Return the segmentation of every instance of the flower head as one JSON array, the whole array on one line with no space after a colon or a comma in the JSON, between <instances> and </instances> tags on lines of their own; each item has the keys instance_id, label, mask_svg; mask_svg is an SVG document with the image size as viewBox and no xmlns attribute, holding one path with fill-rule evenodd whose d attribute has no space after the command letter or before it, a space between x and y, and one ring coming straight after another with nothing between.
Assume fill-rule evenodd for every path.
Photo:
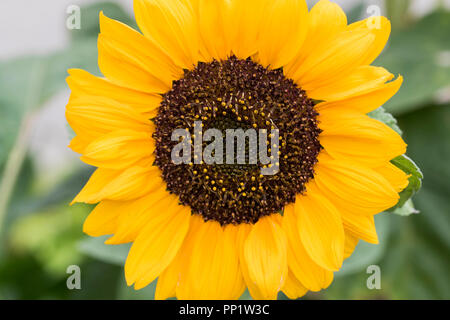
<instances>
[{"instance_id":1,"label":"flower head","mask_svg":"<svg viewBox=\"0 0 450 320\"><path fill-rule=\"evenodd\" d=\"M374 243L378 242L373 216L395 205L408 182L407 176L389 161L405 152L406 146L400 136L384 124L365 115L384 103L398 91L402 81L383 68L370 65L383 49L389 37L390 25L387 19L378 16L376 25L366 20L349 25L341 8L327 0L322 0L308 12L305 0L134 0L136 19L142 34L100 14L99 67L105 78L96 77L82 70L70 70L68 82L73 92L65 114L76 135L69 146L81 155L83 161L98 168L73 202L99 203L84 223L84 231L92 236L109 235L108 244L133 243L125 265L126 282L139 290L158 278L156 297L162 299L175 296L181 299L237 299L247 287L255 299L275 299L281 289L292 299L328 287L344 259L352 253L359 239ZM188 142L188 152L210 128L217 134L237 130L249 132L254 129L261 133L256 149L267 151L268 162L249 160L256 147L250 137L241 144L245 162L231 155L226 162L210 163L194 152L187 162L176 163L172 156L178 143ZM228 157L227 140L217 139L211 155L216 159ZM206 151L209 142L200 139L197 147ZM173 140L175 130L185 130L185 136Z\"/></svg>"}]
</instances>

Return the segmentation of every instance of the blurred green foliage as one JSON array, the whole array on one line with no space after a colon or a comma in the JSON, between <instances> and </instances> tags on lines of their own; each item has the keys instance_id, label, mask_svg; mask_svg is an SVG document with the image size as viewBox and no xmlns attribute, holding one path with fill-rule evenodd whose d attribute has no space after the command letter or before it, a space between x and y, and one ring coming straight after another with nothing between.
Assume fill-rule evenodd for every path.
<instances>
[{"instance_id":1,"label":"blurred green foliage","mask_svg":"<svg viewBox=\"0 0 450 320\"><path fill-rule=\"evenodd\" d=\"M0 299L153 299L155 283L138 292L126 286L123 273L123 265L130 245L108 246L103 245L105 237L92 238L82 235L82 222L92 207L85 205L67 206L70 201L86 181L93 169L88 167L69 168L58 184L49 188L37 188L40 181L46 178L45 173L36 171L25 146L23 150L17 145L21 130L26 129L27 120L50 98L65 87L66 69L71 68L82 68L98 75L96 38L98 33L98 15L101 10L108 16L134 26L134 20L118 5L105 2L82 8L82 29L71 31L71 42L67 49L47 56L23 57L0 63L0 162L1 182L12 180L10 196L0 199L0 222L4 202L3 227L0 231ZM308 299L450 299L450 223L449 219L450 195L450 143L450 111L448 101L450 78L448 55L450 48L450 12L440 9L417 21L408 15L409 0L386 1L393 28L391 42L375 64L385 67L395 74L402 74L406 80L400 92L382 108L371 114L400 132L400 127L408 144L408 154L424 172L423 188L414 198L415 209L409 201L399 214L385 213L376 216L376 222L381 244L375 245L360 241L355 252L335 275L335 280L329 289L322 292L307 294ZM82 269L82 290L68 290L66 286L66 268L74 263ZM366 267L373 264L380 265L382 273L382 290L369 290L366 285L367 278ZM349 14L349 20L354 21L365 16L365 5L359 4ZM19 155L19 161L10 164L13 170L6 170L12 151ZM447 87L447 102L439 104L438 93ZM385 110L397 116L398 123ZM247 291L241 299L250 299ZM412 185L419 183L417 174ZM287 299L281 293L279 299Z\"/></svg>"}]
</instances>

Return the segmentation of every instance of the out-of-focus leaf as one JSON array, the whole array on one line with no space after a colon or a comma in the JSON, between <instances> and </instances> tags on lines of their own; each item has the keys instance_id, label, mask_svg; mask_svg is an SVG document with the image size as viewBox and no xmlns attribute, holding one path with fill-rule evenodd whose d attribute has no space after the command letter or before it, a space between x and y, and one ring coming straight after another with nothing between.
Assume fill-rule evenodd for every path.
<instances>
[{"instance_id":1,"label":"out-of-focus leaf","mask_svg":"<svg viewBox=\"0 0 450 320\"><path fill-rule=\"evenodd\" d=\"M20 197L13 201L10 210L10 215L5 223L7 225L11 224L14 220L32 213L51 209L53 206L57 206L61 204L68 205L75 196L82 188L94 170L92 167L84 167L81 169L77 170L59 183L53 188L45 193L32 196L28 195L26 198Z\"/></svg>"},{"instance_id":2,"label":"out-of-focus leaf","mask_svg":"<svg viewBox=\"0 0 450 320\"><path fill-rule=\"evenodd\" d=\"M450 248L450 234L449 230L450 222L450 216L449 212L450 204L450 167L449 163L450 155L450 105L432 106L400 118L400 123L405 129L406 138L409 143L408 152L418 163L425 174L425 178L420 193L416 196L414 201L417 208L421 213L422 218L433 232Z\"/></svg>"},{"instance_id":3,"label":"out-of-focus leaf","mask_svg":"<svg viewBox=\"0 0 450 320\"><path fill-rule=\"evenodd\" d=\"M384 106L386 110L396 115L420 108L425 104L430 103L434 98L439 90L450 85L450 69L449 65L441 62L439 58L443 52L448 52L450 48L450 12L441 10L433 13L425 17L417 23L403 30L399 30L393 33L387 47L380 57L375 61L375 65L379 65L384 67L395 74L400 74L404 76L404 82L399 92L390 100Z\"/></svg>"},{"instance_id":4,"label":"out-of-focus leaf","mask_svg":"<svg viewBox=\"0 0 450 320\"><path fill-rule=\"evenodd\" d=\"M364 10L366 7L366 5L362 2L357 4L352 8L352 9L347 12L346 12L348 24L353 23L361 19L365 13Z\"/></svg>"},{"instance_id":5,"label":"out-of-focus leaf","mask_svg":"<svg viewBox=\"0 0 450 320\"><path fill-rule=\"evenodd\" d=\"M396 236L390 245L382 264L385 290L390 292L391 298L402 299L450 299L450 273L450 235L449 231L450 221L449 208L450 182L450 167L448 163L450 156L450 145L447 141L450 137L450 105L444 106L431 106L399 118L399 122L405 132L405 136L409 144L408 152L417 162L425 174L422 188L413 201L422 214L410 216L407 220L400 217L392 216L392 221Z\"/></svg>"},{"instance_id":6,"label":"out-of-focus leaf","mask_svg":"<svg viewBox=\"0 0 450 320\"><path fill-rule=\"evenodd\" d=\"M382 107L379 107L379 108L373 111L368 114L371 118L381 121L399 134L402 135L403 133L399 127L397 121L394 116L388 112Z\"/></svg>"},{"instance_id":7,"label":"out-of-focus leaf","mask_svg":"<svg viewBox=\"0 0 450 320\"><path fill-rule=\"evenodd\" d=\"M157 283L157 279L145 287L139 290L136 290L132 287L128 287L125 280L125 276L123 274L122 279L119 279L118 284L118 290L117 299L122 300L155 300L155 292Z\"/></svg>"},{"instance_id":8,"label":"out-of-focus leaf","mask_svg":"<svg viewBox=\"0 0 450 320\"><path fill-rule=\"evenodd\" d=\"M422 185L423 174L418 166L410 158L405 155L403 155L391 160L394 165L403 171L407 174L410 175L409 179L409 183L407 187L400 193L400 199L395 208L395 209L403 207L407 201L417 193L420 189Z\"/></svg>"},{"instance_id":9,"label":"out-of-focus leaf","mask_svg":"<svg viewBox=\"0 0 450 320\"><path fill-rule=\"evenodd\" d=\"M108 235L96 238L92 237L87 237L79 243L79 250L83 253L89 256L100 260L105 262L110 263L121 266L124 266L131 244L113 245L107 245L103 243L108 239Z\"/></svg>"},{"instance_id":10,"label":"out-of-focus leaf","mask_svg":"<svg viewBox=\"0 0 450 320\"><path fill-rule=\"evenodd\" d=\"M406 22L408 17L407 13L410 4L410 0L396 0L394 1L385 1L386 9L388 17L391 21L392 27L395 30L402 27Z\"/></svg>"},{"instance_id":11,"label":"out-of-focus leaf","mask_svg":"<svg viewBox=\"0 0 450 320\"><path fill-rule=\"evenodd\" d=\"M87 206L82 206L70 207L66 205L62 205L46 212L36 212L35 214L19 220L9 228L9 245L12 251L19 253L32 253L41 263L45 270L56 278L66 277L65 271L68 265L75 264L79 264L81 260L81 255L76 250L76 243L81 237L80 230L84 219L87 213Z\"/></svg>"}]
</instances>

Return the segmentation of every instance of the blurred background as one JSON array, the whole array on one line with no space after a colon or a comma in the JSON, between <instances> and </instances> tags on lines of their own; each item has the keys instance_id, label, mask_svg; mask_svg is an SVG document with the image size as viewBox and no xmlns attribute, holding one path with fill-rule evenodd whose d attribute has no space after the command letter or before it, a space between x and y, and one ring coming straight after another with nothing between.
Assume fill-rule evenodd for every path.
<instances>
[{"instance_id":1,"label":"blurred background","mask_svg":"<svg viewBox=\"0 0 450 320\"><path fill-rule=\"evenodd\" d=\"M82 68L98 75L96 42L99 10L103 10L106 15L135 27L131 0L105 2L73 0L1 0L0 8L0 299L153 299L155 283L138 292L126 287L123 271L123 265L129 246L105 246L102 239L88 237L82 233L83 220L92 208L86 205L68 206L94 169L80 163L77 155L67 148L72 133L65 120L64 113L69 94L65 81L67 68ZM450 1L408 0L365 1L357 0L335 1L345 9L351 22L371 16L375 5L392 20L393 30L389 44L375 64L383 66L395 74L402 74L406 80L399 93L383 107L396 116L408 146L408 155L414 159L425 175L422 189L413 199L418 213L407 217L386 213L377 216L380 245L370 245L361 241L352 257L345 262L342 270L335 274L335 280L328 290L307 295L305 299L450 299L450 20ZM368 290L366 268L373 263L381 267L381 290ZM81 267L81 289L68 290L66 283L70 264ZM72 5L81 6L81 29L70 30L66 24L72 13ZM307 1L311 7L317 1ZM287 298L281 293L279 299Z\"/></svg>"}]
</instances>

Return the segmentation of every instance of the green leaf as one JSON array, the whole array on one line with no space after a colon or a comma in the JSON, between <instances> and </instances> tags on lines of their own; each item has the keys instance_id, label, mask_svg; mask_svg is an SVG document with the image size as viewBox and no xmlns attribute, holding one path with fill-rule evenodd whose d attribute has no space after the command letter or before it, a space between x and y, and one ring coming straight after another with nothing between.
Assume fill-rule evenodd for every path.
<instances>
[{"instance_id":1,"label":"green leaf","mask_svg":"<svg viewBox=\"0 0 450 320\"><path fill-rule=\"evenodd\" d=\"M407 21L408 14L407 16L407 14L410 3L410 0L396 0L394 1L385 1L386 9L388 17L391 21L392 27L395 31L395 29L403 27Z\"/></svg>"},{"instance_id":2,"label":"green leaf","mask_svg":"<svg viewBox=\"0 0 450 320\"><path fill-rule=\"evenodd\" d=\"M124 266L131 244L111 245L107 245L103 243L110 237L108 236L96 237L98 238L89 237L81 241L80 242L78 247L81 252L96 259L109 263L121 266Z\"/></svg>"},{"instance_id":3,"label":"green leaf","mask_svg":"<svg viewBox=\"0 0 450 320\"><path fill-rule=\"evenodd\" d=\"M382 122L391 128L395 131L400 135L404 134L403 133L399 127L397 121L394 116L388 112L382 107L379 107L379 108L373 111L368 114L371 118L378 120Z\"/></svg>"},{"instance_id":4,"label":"green leaf","mask_svg":"<svg viewBox=\"0 0 450 320\"><path fill-rule=\"evenodd\" d=\"M407 174L410 175L409 179L409 183L407 187L400 193L400 199L395 208L400 208L404 206L407 201L417 193L420 189L422 185L423 174L418 166L410 158L405 155L403 155L391 160L391 163L403 171Z\"/></svg>"},{"instance_id":5,"label":"green leaf","mask_svg":"<svg viewBox=\"0 0 450 320\"><path fill-rule=\"evenodd\" d=\"M383 66L391 72L395 74L401 74L404 78L404 82L398 93L384 105L387 111L397 115L421 108L424 104L428 104L434 101L437 94L440 90L448 86L450 82L450 68L448 63L442 62L442 54L450 50L450 12L442 10L431 14L405 29L394 31L385 50L375 62L375 65Z\"/></svg>"}]
</instances>

